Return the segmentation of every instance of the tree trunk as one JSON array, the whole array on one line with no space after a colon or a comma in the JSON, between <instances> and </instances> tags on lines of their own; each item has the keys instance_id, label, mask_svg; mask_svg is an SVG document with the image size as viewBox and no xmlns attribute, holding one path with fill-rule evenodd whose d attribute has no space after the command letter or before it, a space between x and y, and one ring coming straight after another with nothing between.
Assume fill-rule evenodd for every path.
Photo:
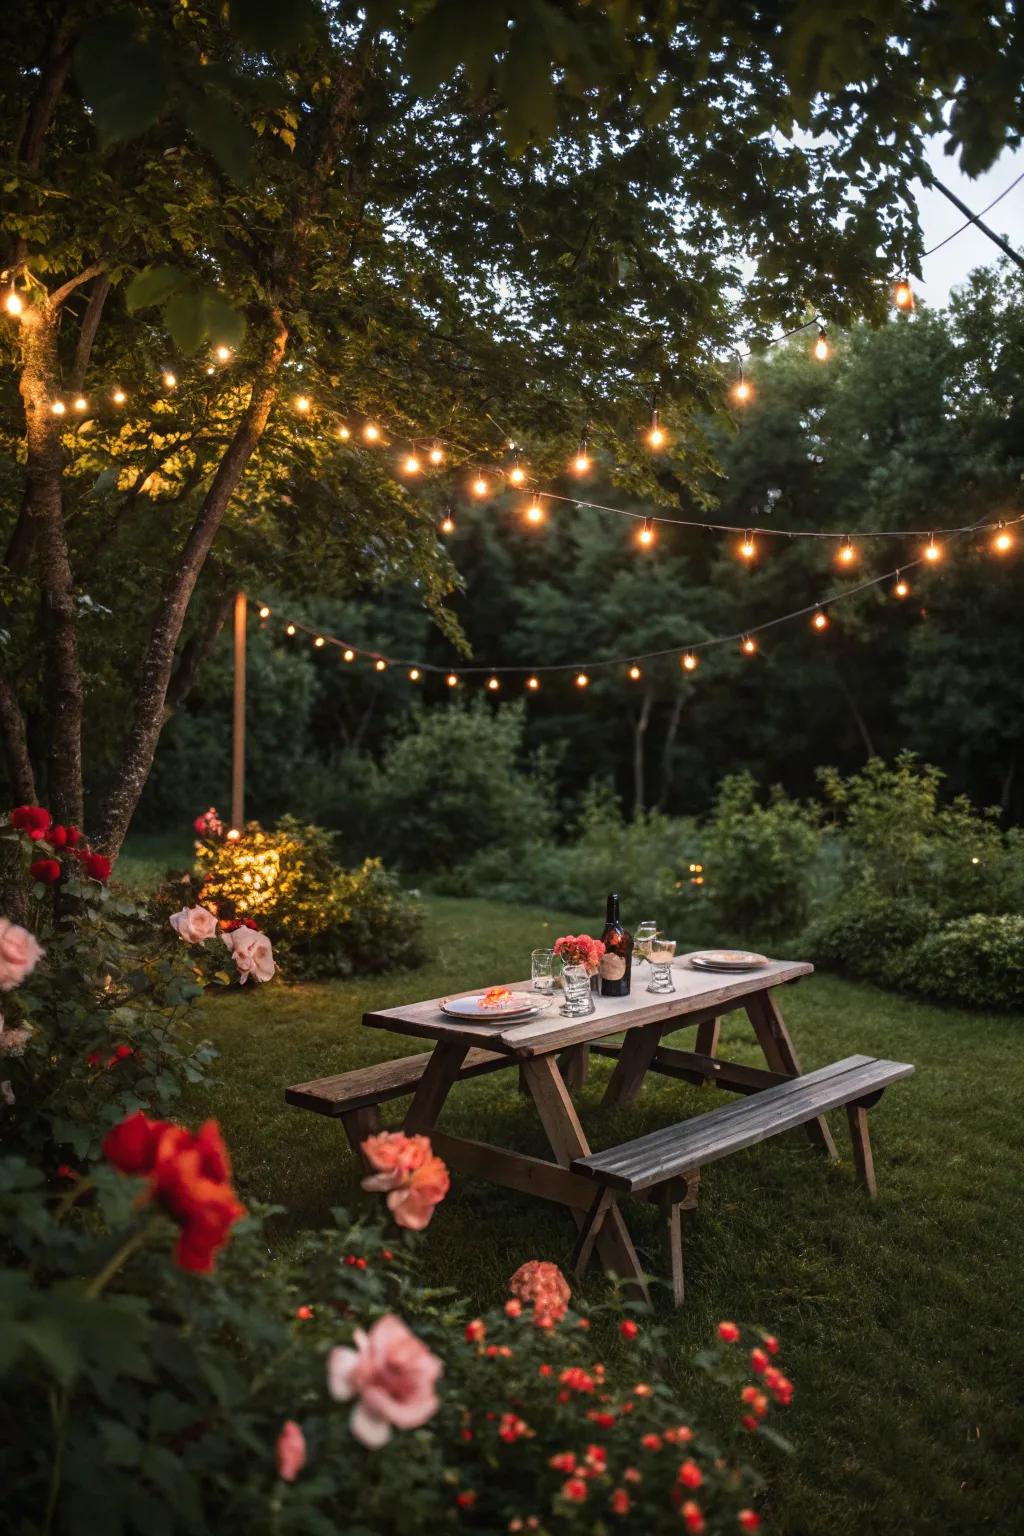
<instances>
[{"instance_id":1,"label":"tree trunk","mask_svg":"<svg viewBox=\"0 0 1024 1536\"><path fill-rule=\"evenodd\" d=\"M115 779L115 785L100 821L98 845L111 858L117 855L151 769L164 718L165 702L174 664L175 651L194 588L236 488L264 432L276 392L277 376L287 348L288 330L279 312L275 317L276 329L261 373L231 443L219 465L163 595L145 655L134 717Z\"/></svg>"},{"instance_id":2,"label":"tree trunk","mask_svg":"<svg viewBox=\"0 0 1024 1536\"><path fill-rule=\"evenodd\" d=\"M662 812L666 807L671 780L671 771L672 757L681 719L683 703L683 689L677 689L672 704L662 751L661 783L657 809Z\"/></svg>"},{"instance_id":3,"label":"tree trunk","mask_svg":"<svg viewBox=\"0 0 1024 1536\"><path fill-rule=\"evenodd\" d=\"M650 718L653 700L649 685L645 690L639 716L634 719L633 746L633 776L634 782L633 815L638 816L645 808L645 740Z\"/></svg>"},{"instance_id":4,"label":"tree trunk","mask_svg":"<svg viewBox=\"0 0 1024 1536\"><path fill-rule=\"evenodd\" d=\"M167 723L191 691L199 671L211 654L232 607L235 595L232 590L220 594L206 625L183 646L168 688L163 713L163 724Z\"/></svg>"},{"instance_id":5,"label":"tree trunk","mask_svg":"<svg viewBox=\"0 0 1024 1536\"><path fill-rule=\"evenodd\" d=\"M61 418L53 415L50 406L59 393L59 366L57 348L58 310L46 299L34 303L21 320L22 371L20 384L26 422L28 511L34 526L33 546L44 603L44 638L50 701L50 734L47 794L50 808L59 820L80 825L83 818L81 735L84 701L77 642L77 606L63 519Z\"/></svg>"},{"instance_id":6,"label":"tree trunk","mask_svg":"<svg viewBox=\"0 0 1024 1536\"><path fill-rule=\"evenodd\" d=\"M2 733L6 768L12 795L20 803L37 804L37 795L33 769L28 748L24 716L13 687L7 677L0 675L0 729Z\"/></svg>"}]
</instances>

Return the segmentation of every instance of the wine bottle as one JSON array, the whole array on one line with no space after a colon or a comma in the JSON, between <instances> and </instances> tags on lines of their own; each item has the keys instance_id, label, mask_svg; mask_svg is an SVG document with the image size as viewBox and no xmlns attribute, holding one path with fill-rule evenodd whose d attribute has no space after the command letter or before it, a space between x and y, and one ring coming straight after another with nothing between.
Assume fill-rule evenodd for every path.
<instances>
[{"instance_id":1,"label":"wine bottle","mask_svg":"<svg viewBox=\"0 0 1024 1536\"><path fill-rule=\"evenodd\" d=\"M600 991L602 996L617 997L629 996L630 990L633 939L620 922L619 895L614 893L607 897L606 924L601 937L605 950L600 962Z\"/></svg>"}]
</instances>

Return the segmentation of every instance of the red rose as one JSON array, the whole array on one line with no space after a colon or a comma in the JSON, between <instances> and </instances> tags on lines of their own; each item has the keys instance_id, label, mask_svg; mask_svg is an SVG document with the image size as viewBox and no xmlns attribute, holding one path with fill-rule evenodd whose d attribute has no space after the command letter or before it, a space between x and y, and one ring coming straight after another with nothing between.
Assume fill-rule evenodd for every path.
<instances>
[{"instance_id":1,"label":"red rose","mask_svg":"<svg viewBox=\"0 0 1024 1536\"><path fill-rule=\"evenodd\" d=\"M30 866L30 874L33 879L44 884L56 884L61 878L61 866L55 859L37 859Z\"/></svg>"},{"instance_id":2,"label":"red rose","mask_svg":"<svg viewBox=\"0 0 1024 1536\"><path fill-rule=\"evenodd\" d=\"M135 1175L152 1173L157 1146L161 1136L169 1128L166 1122L150 1120L142 1111L138 1111L123 1120L108 1133L102 1143L103 1154L110 1163L124 1173Z\"/></svg>"},{"instance_id":3,"label":"red rose","mask_svg":"<svg viewBox=\"0 0 1024 1536\"><path fill-rule=\"evenodd\" d=\"M83 863L86 876L102 884L106 883L109 879L112 867L111 860L103 855L89 851L84 854Z\"/></svg>"},{"instance_id":4,"label":"red rose","mask_svg":"<svg viewBox=\"0 0 1024 1536\"><path fill-rule=\"evenodd\" d=\"M66 840L68 847L73 848L77 847L81 839L81 834L78 828L72 825L65 829L67 836Z\"/></svg>"},{"instance_id":5,"label":"red rose","mask_svg":"<svg viewBox=\"0 0 1024 1536\"><path fill-rule=\"evenodd\" d=\"M242 925L248 929L258 932L261 931L257 922L250 918L245 918Z\"/></svg>"},{"instance_id":6,"label":"red rose","mask_svg":"<svg viewBox=\"0 0 1024 1536\"><path fill-rule=\"evenodd\" d=\"M135 1054L134 1046L122 1042L116 1047L112 1061L122 1061L129 1058Z\"/></svg>"},{"instance_id":7,"label":"red rose","mask_svg":"<svg viewBox=\"0 0 1024 1536\"><path fill-rule=\"evenodd\" d=\"M68 829L62 825L54 824L49 830L46 839L54 849L59 849L65 847L68 841Z\"/></svg>"},{"instance_id":8,"label":"red rose","mask_svg":"<svg viewBox=\"0 0 1024 1536\"><path fill-rule=\"evenodd\" d=\"M14 809L9 817L11 826L26 833L31 839L37 841L44 837L52 823L52 817L46 809L38 806L23 805Z\"/></svg>"}]
</instances>

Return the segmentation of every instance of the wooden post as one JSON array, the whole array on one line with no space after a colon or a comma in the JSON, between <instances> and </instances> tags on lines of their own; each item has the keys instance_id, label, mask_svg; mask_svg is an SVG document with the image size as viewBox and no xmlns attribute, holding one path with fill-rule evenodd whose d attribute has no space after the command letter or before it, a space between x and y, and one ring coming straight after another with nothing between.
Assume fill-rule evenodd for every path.
<instances>
[{"instance_id":1,"label":"wooden post","mask_svg":"<svg viewBox=\"0 0 1024 1536\"><path fill-rule=\"evenodd\" d=\"M245 733L247 601L245 593L239 592L235 596L233 625L234 661L231 821L231 828L240 832L244 824L245 808Z\"/></svg>"}]
</instances>

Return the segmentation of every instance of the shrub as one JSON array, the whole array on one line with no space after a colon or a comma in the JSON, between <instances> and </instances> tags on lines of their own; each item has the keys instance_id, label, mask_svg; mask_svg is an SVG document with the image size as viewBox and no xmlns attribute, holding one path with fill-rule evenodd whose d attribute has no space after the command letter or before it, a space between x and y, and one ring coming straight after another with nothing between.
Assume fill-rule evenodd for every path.
<instances>
[{"instance_id":1,"label":"shrub","mask_svg":"<svg viewBox=\"0 0 1024 1536\"><path fill-rule=\"evenodd\" d=\"M727 776L721 783L703 838L707 898L723 929L729 935L776 938L794 935L806 923L814 863L821 843L818 813L788 798L780 787L772 788L766 805L760 802L757 784L749 773Z\"/></svg>"},{"instance_id":2,"label":"shrub","mask_svg":"<svg viewBox=\"0 0 1024 1536\"><path fill-rule=\"evenodd\" d=\"M911 950L901 968L900 983L914 993L933 1000L968 1007L1017 1009L1024 1006L1024 916L977 913L954 921L922 938Z\"/></svg>"},{"instance_id":3,"label":"shrub","mask_svg":"<svg viewBox=\"0 0 1024 1536\"><path fill-rule=\"evenodd\" d=\"M333 835L285 816L274 830L265 830L256 822L248 822L237 841L221 835L202 836L197 844L199 890L193 895L225 918L250 918L272 934L279 961L291 975L307 977L400 967L422 960L422 911L377 860L366 860L360 868L346 871L335 862ZM168 883L159 895L161 907L181 901L181 877Z\"/></svg>"},{"instance_id":4,"label":"shrub","mask_svg":"<svg viewBox=\"0 0 1024 1536\"><path fill-rule=\"evenodd\" d=\"M817 964L859 979L897 983L904 971L908 951L937 924L935 912L922 903L909 898L885 895L866 884L816 918L803 940L809 958Z\"/></svg>"}]
</instances>

